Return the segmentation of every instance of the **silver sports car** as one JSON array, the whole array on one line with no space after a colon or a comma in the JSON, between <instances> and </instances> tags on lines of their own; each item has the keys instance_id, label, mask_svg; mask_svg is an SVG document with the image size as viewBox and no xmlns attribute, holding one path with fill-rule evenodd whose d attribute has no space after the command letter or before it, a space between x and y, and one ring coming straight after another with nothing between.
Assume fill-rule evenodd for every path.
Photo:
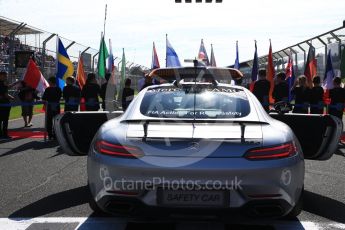
<instances>
[{"instance_id":1,"label":"silver sports car","mask_svg":"<svg viewBox=\"0 0 345 230\"><path fill-rule=\"evenodd\" d=\"M87 170L88 176L88 184L92 197L90 205L94 211L114 214L122 214L130 216L160 216L177 217L189 214L193 216L226 216L232 213L253 217L271 217L296 216L301 212L304 183L304 159L327 160L336 151L342 130L342 121L330 115L313 115L288 113L288 105L279 102L268 115L253 94L245 88L224 83L219 83L242 75L238 70L200 67L187 67L174 69L159 69L152 72L150 77L161 77L166 83L147 87L138 94L125 112L70 112L58 116L55 121L55 130L59 143L67 154L88 154Z\"/></svg>"}]
</instances>

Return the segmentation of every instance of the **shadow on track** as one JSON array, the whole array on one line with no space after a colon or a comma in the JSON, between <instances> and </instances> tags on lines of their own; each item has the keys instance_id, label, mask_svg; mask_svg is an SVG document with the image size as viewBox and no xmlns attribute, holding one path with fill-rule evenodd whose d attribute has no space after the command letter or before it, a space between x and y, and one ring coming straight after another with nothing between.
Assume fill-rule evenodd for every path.
<instances>
[{"instance_id":1,"label":"shadow on track","mask_svg":"<svg viewBox=\"0 0 345 230\"><path fill-rule=\"evenodd\" d=\"M9 218L32 218L41 216L45 215L72 207L78 206L84 204L88 202L91 196L87 187L88 186L80 187L65 191L50 195L26 206L16 211L9 216Z\"/></svg>"},{"instance_id":2,"label":"shadow on track","mask_svg":"<svg viewBox=\"0 0 345 230\"><path fill-rule=\"evenodd\" d=\"M345 223L345 204L341 202L328 197L323 196L309 191L305 191L304 194L304 205L303 210L314 214L328 219L334 221L341 223Z\"/></svg>"},{"instance_id":3,"label":"shadow on track","mask_svg":"<svg viewBox=\"0 0 345 230\"><path fill-rule=\"evenodd\" d=\"M9 151L4 153L0 155L0 157L4 157L13 154L26 151L27 150L33 149L34 150L41 150L47 148L52 148L58 146L58 143L55 141L46 142L40 141L32 141L16 147L15 147ZM19 139L14 139L17 140Z\"/></svg>"}]
</instances>

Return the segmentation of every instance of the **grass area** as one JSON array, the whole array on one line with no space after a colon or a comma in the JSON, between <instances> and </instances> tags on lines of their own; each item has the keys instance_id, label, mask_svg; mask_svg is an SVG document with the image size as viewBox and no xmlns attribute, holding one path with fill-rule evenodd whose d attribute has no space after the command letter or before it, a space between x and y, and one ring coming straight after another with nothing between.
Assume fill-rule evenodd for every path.
<instances>
[{"instance_id":1,"label":"grass area","mask_svg":"<svg viewBox=\"0 0 345 230\"><path fill-rule=\"evenodd\" d=\"M14 106L16 107L12 107L10 113L10 118L9 118L10 120L20 118L23 116L21 115L22 111L21 106ZM35 105L33 109L33 115L42 113L43 104L37 104L39 105ZM61 105L60 106L61 111L65 110L64 109L64 105L63 104Z\"/></svg>"},{"instance_id":2,"label":"grass area","mask_svg":"<svg viewBox=\"0 0 345 230\"><path fill-rule=\"evenodd\" d=\"M22 111L21 106L14 106L16 107L12 107L10 113L10 118L9 118L10 120L20 118L23 116L21 115ZM33 111L34 114L38 114L42 112L39 112L42 110L43 106L42 104L38 105L35 105Z\"/></svg>"}]
</instances>

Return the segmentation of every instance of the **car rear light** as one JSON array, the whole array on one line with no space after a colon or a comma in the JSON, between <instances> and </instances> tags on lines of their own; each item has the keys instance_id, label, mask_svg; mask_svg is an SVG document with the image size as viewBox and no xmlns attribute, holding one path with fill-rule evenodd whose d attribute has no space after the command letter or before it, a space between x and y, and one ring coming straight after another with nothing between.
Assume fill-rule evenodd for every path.
<instances>
[{"instance_id":1,"label":"car rear light","mask_svg":"<svg viewBox=\"0 0 345 230\"><path fill-rule=\"evenodd\" d=\"M143 153L139 148L131 146L126 146L118 144L109 143L109 142L102 140L100 140L96 142L95 147L96 151L101 154L114 156L119 157L135 158L143 156Z\"/></svg>"},{"instance_id":2,"label":"car rear light","mask_svg":"<svg viewBox=\"0 0 345 230\"><path fill-rule=\"evenodd\" d=\"M251 160L262 160L277 159L290 157L296 155L297 151L295 144L292 142L274 146L251 149L245 154L245 158Z\"/></svg>"}]
</instances>

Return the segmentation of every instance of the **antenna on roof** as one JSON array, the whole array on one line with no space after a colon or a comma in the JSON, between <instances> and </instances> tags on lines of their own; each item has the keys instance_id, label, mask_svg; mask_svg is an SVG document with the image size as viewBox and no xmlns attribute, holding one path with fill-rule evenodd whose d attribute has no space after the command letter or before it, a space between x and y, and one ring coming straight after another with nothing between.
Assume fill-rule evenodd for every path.
<instances>
[{"instance_id":1,"label":"antenna on roof","mask_svg":"<svg viewBox=\"0 0 345 230\"><path fill-rule=\"evenodd\" d=\"M194 58L196 59L185 59L184 62L187 63L194 63L194 67L206 67L206 65L204 61L208 60L206 59L200 59Z\"/></svg>"}]
</instances>

